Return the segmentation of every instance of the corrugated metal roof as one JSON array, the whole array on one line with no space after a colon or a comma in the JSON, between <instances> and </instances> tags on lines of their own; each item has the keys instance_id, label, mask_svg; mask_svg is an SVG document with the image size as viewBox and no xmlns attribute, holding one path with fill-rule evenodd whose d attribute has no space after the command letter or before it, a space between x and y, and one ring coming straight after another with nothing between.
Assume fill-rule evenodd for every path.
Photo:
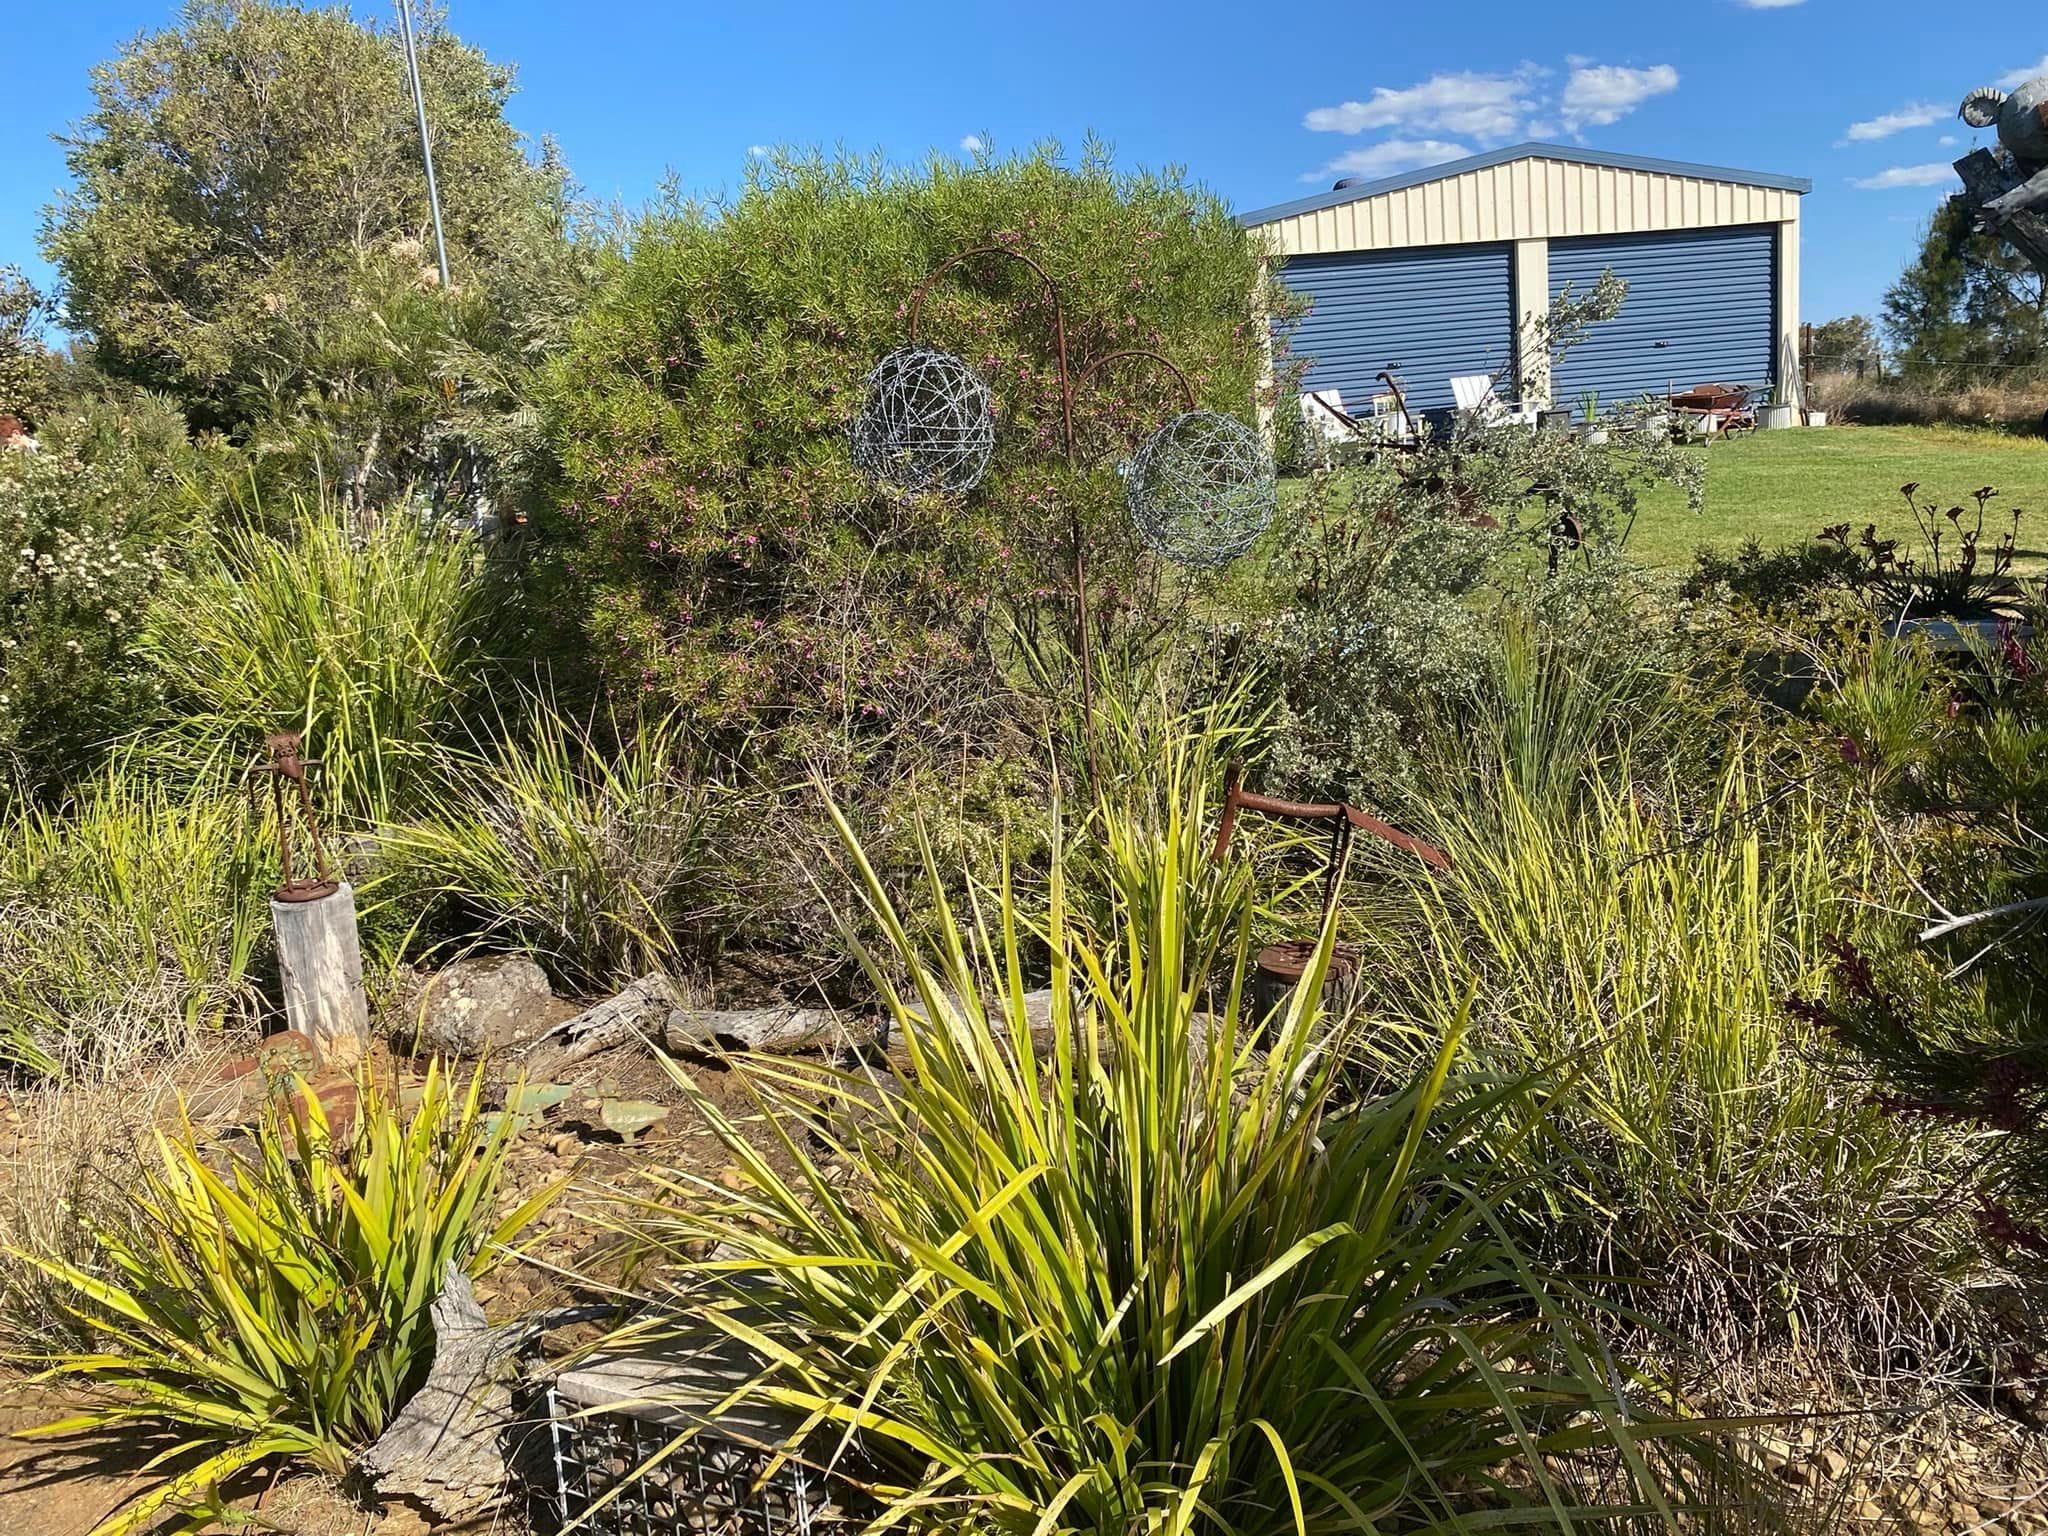
<instances>
[{"instance_id":1,"label":"corrugated metal roof","mask_svg":"<svg viewBox=\"0 0 2048 1536\"><path fill-rule=\"evenodd\" d=\"M1544 159L1703 180L1769 188L1804 194L1812 192L1811 179L1535 142L1529 142L1240 214L1238 224L1249 228L1524 159Z\"/></svg>"}]
</instances>

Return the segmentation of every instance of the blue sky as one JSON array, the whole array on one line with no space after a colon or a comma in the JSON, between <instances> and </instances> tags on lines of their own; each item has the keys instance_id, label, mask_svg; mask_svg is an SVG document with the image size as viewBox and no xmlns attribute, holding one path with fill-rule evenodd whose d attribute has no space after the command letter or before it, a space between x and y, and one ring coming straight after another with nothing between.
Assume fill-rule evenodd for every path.
<instances>
[{"instance_id":1,"label":"blue sky","mask_svg":"<svg viewBox=\"0 0 2048 1536\"><path fill-rule=\"evenodd\" d=\"M1532 137L1807 176L1803 301L1807 320L1873 308L1915 245L1920 224L1953 181L1946 163L1982 138L1953 116L1968 87L2048 69L2048 12L2035 0L1930 6L1923 0L1384 1L1376 6L1283 6L1200 0L1160 5L1050 0L1029 7L961 2L660 4L658 0L448 0L454 29L521 71L512 117L529 134L552 133L591 194L639 203L670 168L691 191L729 188L756 145L834 143L908 160L984 140L1000 150L1054 137L1073 148L1090 129L1114 144L1120 164L1181 163L1242 210L1302 196L1350 169L1376 175ZM34 249L39 210L63 180L61 149L50 138L87 108L87 69L137 32L171 21L176 0L76 0L16 8L0 62L0 259L48 277Z\"/></svg>"}]
</instances>

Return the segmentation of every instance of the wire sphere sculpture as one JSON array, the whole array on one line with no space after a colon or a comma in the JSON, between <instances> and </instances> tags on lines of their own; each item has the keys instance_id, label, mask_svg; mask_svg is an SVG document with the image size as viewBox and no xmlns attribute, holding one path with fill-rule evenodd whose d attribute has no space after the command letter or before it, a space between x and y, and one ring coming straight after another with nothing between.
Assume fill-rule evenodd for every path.
<instances>
[{"instance_id":1,"label":"wire sphere sculpture","mask_svg":"<svg viewBox=\"0 0 2048 1536\"><path fill-rule=\"evenodd\" d=\"M1128 467L1126 501L1141 539L1151 550L1180 565L1218 567L1241 555L1272 521L1277 505L1275 468L1257 431L1232 416L1197 409L1170 418L1147 438Z\"/></svg>"},{"instance_id":2,"label":"wire sphere sculpture","mask_svg":"<svg viewBox=\"0 0 2048 1536\"><path fill-rule=\"evenodd\" d=\"M870 480L905 493L969 491L985 476L995 444L995 418L990 388L965 361L947 352L910 346L887 354L865 377L863 409L849 427L852 462Z\"/></svg>"}]
</instances>

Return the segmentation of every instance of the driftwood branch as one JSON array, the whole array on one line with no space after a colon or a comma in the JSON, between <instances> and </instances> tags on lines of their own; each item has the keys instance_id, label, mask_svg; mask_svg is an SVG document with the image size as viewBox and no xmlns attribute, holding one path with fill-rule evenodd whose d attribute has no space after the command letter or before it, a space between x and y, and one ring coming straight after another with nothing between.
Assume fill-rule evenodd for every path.
<instances>
[{"instance_id":1,"label":"driftwood branch","mask_svg":"<svg viewBox=\"0 0 2048 1536\"><path fill-rule=\"evenodd\" d=\"M736 1045L747 1050L782 1053L849 1048L875 1040L879 1029L829 1009L785 1005L735 1010L684 1007L666 977L650 973L559 1027L570 1043L564 1060L577 1062L639 1035L671 1051L704 1049L719 1045Z\"/></svg>"},{"instance_id":2,"label":"driftwood branch","mask_svg":"<svg viewBox=\"0 0 2048 1536\"><path fill-rule=\"evenodd\" d=\"M786 1054L814 1051L840 1051L880 1044L898 1068L908 1060L904 1042L878 1020L846 1015L827 1009L784 1005L740 1010L701 1009L682 1006L666 978L650 974L556 1028L569 1042L564 1062L577 1062L638 1037L672 1052L736 1046L747 1051ZM1026 992L1022 1000L1034 1055L1042 1059L1055 1052L1051 989ZM1196 1061L1202 1060L1215 1023L1207 1013L1194 1016L1189 1045ZM984 1005L993 1016L1002 1005L989 999Z\"/></svg>"},{"instance_id":3,"label":"driftwood branch","mask_svg":"<svg viewBox=\"0 0 2048 1536\"><path fill-rule=\"evenodd\" d=\"M441 1293L431 1307L435 1341L434 1361L425 1382L361 1459L362 1467L376 1477L379 1493L416 1499L442 1518L456 1520L481 1511L502 1495L508 1477L503 1441L515 1418L513 1388L519 1376L518 1353L539 1334L540 1324L530 1318L495 1327L488 1323L466 1276L450 1263Z\"/></svg>"}]
</instances>

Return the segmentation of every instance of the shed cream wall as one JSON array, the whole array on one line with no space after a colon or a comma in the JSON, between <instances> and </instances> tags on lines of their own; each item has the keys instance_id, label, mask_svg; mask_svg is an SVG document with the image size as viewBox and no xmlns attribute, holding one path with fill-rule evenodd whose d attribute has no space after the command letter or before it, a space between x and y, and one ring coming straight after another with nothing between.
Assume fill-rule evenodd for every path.
<instances>
[{"instance_id":1,"label":"shed cream wall","mask_svg":"<svg viewBox=\"0 0 2048 1536\"><path fill-rule=\"evenodd\" d=\"M1281 257L1427 245L1514 241L1795 221L1800 195L1788 190L1531 157L1260 225Z\"/></svg>"},{"instance_id":2,"label":"shed cream wall","mask_svg":"<svg viewBox=\"0 0 2048 1536\"><path fill-rule=\"evenodd\" d=\"M1777 294L1778 364L1776 397L1779 402L1805 406L1800 346L1801 340L1800 254L1801 250L1799 211L1795 197L1791 216L1777 224Z\"/></svg>"}]
</instances>

